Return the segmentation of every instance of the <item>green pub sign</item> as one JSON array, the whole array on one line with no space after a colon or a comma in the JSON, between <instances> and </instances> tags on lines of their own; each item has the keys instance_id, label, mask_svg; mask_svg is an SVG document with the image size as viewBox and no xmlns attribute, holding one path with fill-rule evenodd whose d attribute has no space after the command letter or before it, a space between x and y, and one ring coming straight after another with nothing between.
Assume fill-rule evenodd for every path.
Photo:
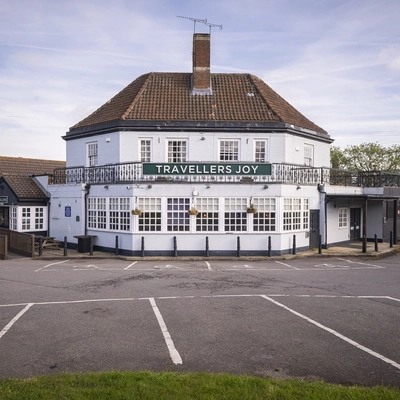
<instances>
[{"instance_id":1,"label":"green pub sign","mask_svg":"<svg viewBox=\"0 0 400 400\"><path fill-rule=\"evenodd\" d=\"M239 175L244 176L267 175L271 175L271 164L245 163L228 164L222 163L215 164L211 163L143 163L143 175L221 175Z\"/></svg>"}]
</instances>

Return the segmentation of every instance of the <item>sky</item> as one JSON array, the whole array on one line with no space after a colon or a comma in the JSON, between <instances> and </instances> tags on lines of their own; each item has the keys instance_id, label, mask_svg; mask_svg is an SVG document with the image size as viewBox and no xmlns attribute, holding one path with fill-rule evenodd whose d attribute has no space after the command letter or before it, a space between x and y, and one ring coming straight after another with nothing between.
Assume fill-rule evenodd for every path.
<instances>
[{"instance_id":1,"label":"sky","mask_svg":"<svg viewBox=\"0 0 400 400\"><path fill-rule=\"evenodd\" d=\"M209 33L209 26L179 16L203 20L219 26L211 27L211 73L250 73L259 77L309 119L327 131L339 148L365 143L376 142L386 147L400 144L400 0L143 0L0 0L0 156L6 156L65 160L65 141L61 138L71 127L94 111L140 75L150 72L192 72L192 32Z\"/></svg>"}]
</instances>

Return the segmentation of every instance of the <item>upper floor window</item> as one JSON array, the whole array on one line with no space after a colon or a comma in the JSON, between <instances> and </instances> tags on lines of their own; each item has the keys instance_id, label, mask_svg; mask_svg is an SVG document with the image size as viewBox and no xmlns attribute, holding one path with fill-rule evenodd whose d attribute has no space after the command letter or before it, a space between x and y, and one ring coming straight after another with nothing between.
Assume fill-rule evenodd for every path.
<instances>
[{"instance_id":1,"label":"upper floor window","mask_svg":"<svg viewBox=\"0 0 400 400\"><path fill-rule=\"evenodd\" d=\"M221 140L220 143L220 151L219 160L222 161L238 161L239 157L239 141L237 140L228 140L230 141Z\"/></svg>"},{"instance_id":2,"label":"upper floor window","mask_svg":"<svg viewBox=\"0 0 400 400\"><path fill-rule=\"evenodd\" d=\"M307 144L305 144L304 147L304 164L308 166L313 166L314 164L314 157L313 159L314 151L314 146Z\"/></svg>"},{"instance_id":3,"label":"upper floor window","mask_svg":"<svg viewBox=\"0 0 400 400\"><path fill-rule=\"evenodd\" d=\"M87 157L88 165L89 167L98 165L98 144L97 142L93 142L91 143L87 143Z\"/></svg>"},{"instance_id":4,"label":"upper floor window","mask_svg":"<svg viewBox=\"0 0 400 400\"><path fill-rule=\"evenodd\" d=\"M267 141L265 140L258 140L256 141L255 142L255 162L260 163L264 163L267 161L267 157L266 153L267 149Z\"/></svg>"},{"instance_id":5,"label":"upper floor window","mask_svg":"<svg viewBox=\"0 0 400 400\"><path fill-rule=\"evenodd\" d=\"M150 162L151 160L151 140L147 139L141 139L140 142L140 161L143 162Z\"/></svg>"},{"instance_id":6,"label":"upper floor window","mask_svg":"<svg viewBox=\"0 0 400 400\"><path fill-rule=\"evenodd\" d=\"M169 140L168 143L168 163L177 163L186 162L187 156L187 141L185 140Z\"/></svg>"}]
</instances>

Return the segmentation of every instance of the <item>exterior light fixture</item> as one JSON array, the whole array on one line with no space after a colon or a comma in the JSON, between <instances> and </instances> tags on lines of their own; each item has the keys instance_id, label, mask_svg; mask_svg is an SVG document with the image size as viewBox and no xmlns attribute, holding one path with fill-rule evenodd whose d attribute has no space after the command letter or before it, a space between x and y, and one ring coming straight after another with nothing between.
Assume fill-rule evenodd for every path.
<instances>
[{"instance_id":1,"label":"exterior light fixture","mask_svg":"<svg viewBox=\"0 0 400 400\"><path fill-rule=\"evenodd\" d=\"M298 185L296 189L297 190L301 189L300 185L299 187Z\"/></svg>"},{"instance_id":2,"label":"exterior light fixture","mask_svg":"<svg viewBox=\"0 0 400 400\"><path fill-rule=\"evenodd\" d=\"M109 187L110 186L106 185L105 184L104 189L108 189Z\"/></svg>"},{"instance_id":3,"label":"exterior light fixture","mask_svg":"<svg viewBox=\"0 0 400 400\"><path fill-rule=\"evenodd\" d=\"M264 189L268 189L269 187L266 183L264 186Z\"/></svg>"}]
</instances>

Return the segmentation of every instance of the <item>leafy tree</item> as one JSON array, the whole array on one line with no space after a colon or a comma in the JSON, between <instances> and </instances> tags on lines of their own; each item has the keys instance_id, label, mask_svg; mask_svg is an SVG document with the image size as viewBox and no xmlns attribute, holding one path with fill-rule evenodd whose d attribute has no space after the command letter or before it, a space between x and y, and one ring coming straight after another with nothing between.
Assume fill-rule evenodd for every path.
<instances>
[{"instance_id":1,"label":"leafy tree","mask_svg":"<svg viewBox=\"0 0 400 400\"><path fill-rule=\"evenodd\" d=\"M331 147L331 162L332 168L361 171L377 171L400 172L400 145L393 145L389 147L385 147L377 143L364 143L357 145L348 146L343 150L338 147L334 146Z\"/></svg>"}]
</instances>

